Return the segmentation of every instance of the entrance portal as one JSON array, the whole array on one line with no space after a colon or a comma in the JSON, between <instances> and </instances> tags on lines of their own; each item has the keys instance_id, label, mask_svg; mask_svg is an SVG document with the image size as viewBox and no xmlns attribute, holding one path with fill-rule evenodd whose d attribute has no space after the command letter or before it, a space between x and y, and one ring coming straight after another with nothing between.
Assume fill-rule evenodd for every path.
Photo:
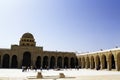
<instances>
[{"instance_id":1,"label":"entrance portal","mask_svg":"<svg viewBox=\"0 0 120 80\"><path fill-rule=\"evenodd\" d=\"M25 52L23 55L22 67L23 66L30 67L31 65L31 53L29 52Z\"/></svg>"}]
</instances>

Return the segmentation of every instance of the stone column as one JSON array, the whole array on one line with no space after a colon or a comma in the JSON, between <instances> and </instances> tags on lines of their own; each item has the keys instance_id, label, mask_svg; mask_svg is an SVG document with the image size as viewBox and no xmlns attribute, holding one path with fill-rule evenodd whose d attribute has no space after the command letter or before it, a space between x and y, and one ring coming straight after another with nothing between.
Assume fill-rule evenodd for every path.
<instances>
[{"instance_id":1,"label":"stone column","mask_svg":"<svg viewBox=\"0 0 120 80\"><path fill-rule=\"evenodd\" d=\"M118 72L120 70L119 65L119 60L118 62L116 58L115 61L115 67Z\"/></svg>"},{"instance_id":2,"label":"stone column","mask_svg":"<svg viewBox=\"0 0 120 80\"><path fill-rule=\"evenodd\" d=\"M78 57L78 66L80 66L80 61Z\"/></svg>"},{"instance_id":3,"label":"stone column","mask_svg":"<svg viewBox=\"0 0 120 80\"><path fill-rule=\"evenodd\" d=\"M68 58L68 68L70 68L70 58Z\"/></svg>"},{"instance_id":4,"label":"stone column","mask_svg":"<svg viewBox=\"0 0 120 80\"><path fill-rule=\"evenodd\" d=\"M55 64L55 68L57 68L57 57L54 58L56 58L55 61L56 59Z\"/></svg>"},{"instance_id":5,"label":"stone column","mask_svg":"<svg viewBox=\"0 0 120 80\"><path fill-rule=\"evenodd\" d=\"M41 56L41 67L43 67L43 56Z\"/></svg>"},{"instance_id":6,"label":"stone column","mask_svg":"<svg viewBox=\"0 0 120 80\"><path fill-rule=\"evenodd\" d=\"M92 69L92 62L90 57L90 69Z\"/></svg>"},{"instance_id":7,"label":"stone column","mask_svg":"<svg viewBox=\"0 0 120 80\"><path fill-rule=\"evenodd\" d=\"M111 70L111 61L107 60L108 71L109 70Z\"/></svg>"},{"instance_id":8,"label":"stone column","mask_svg":"<svg viewBox=\"0 0 120 80\"><path fill-rule=\"evenodd\" d=\"M81 59L81 68L83 68L83 61Z\"/></svg>"},{"instance_id":9,"label":"stone column","mask_svg":"<svg viewBox=\"0 0 120 80\"><path fill-rule=\"evenodd\" d=\"M12 61L12 56L10 54L9 64L9 68L11 68L11 61L12 63L11 59Z\"/></svg>"},{"instance_id":10,"label":"stone column","mask_svg":"<svg viewBox=\"0 0 120 80\"><path fill-rule=\"evenodd\" d=\"M50 68L50 57L48 55L48 68Z\"/></svg>"},{"instance_id":11,"label":"stone column","mask_svg":"<svg viewBox=\"0 0 120 80\"><path fill-rule=\"evenodd\" d=\"M95 70L97 67L97 62L95 58Z\"/></svg>"},{"instance_id":12,"label":"stone column","mask_svg":"<svg viewBox=\"0 0 120 80\"><path fill-rule=\"evenodd\" d=\"M22 68L22 58L18 58L18 57L17 55L18 67L18 68Z\"/></svg>"},{"instance_id":13,"label":"stone column","mask_svg":"<svg viewBox=\"0 0 120 80\"><path fill-rule=\"evenodd\" d=\"M31 58L31 65L36 66L35 61L36 63L36 58L35 56L32 60Z\"/></svg>"},{"instance_id":14,"label":"stone column","mask_svg":"<svg viewBox=\"0 0 120 80\"><path fill-rule=\"evenodd\" d=\"M64 68L64 58L62 56L62 68Z\"/></svg>"},{"instance_id":15,"label":"stone column","mask_svg":"<svg viewBox=\"0 0 120 80\"><path fill-rule=\"evenodd\" d=\"M88 62L89 61L85 60L86 64L85 62L85 68L88 69Z\"/></svg>"},{"instance_id":16,"label":"stone column","mask_svg":"<svg viewBox=\"0 0 120 80\"><path fill-rule=\"evenodd\" d=\"M105 65L106 64L103 64L102 60L101 63L101 69L104 69Z\"/></svg>"},{"instance_id":17,"label":"stone column","mask_svg":"<svg viewBox=\"0 0 120 80\"><path fill-rule=\"evenodd\" d=\"M68 68L70 68L70 58L68 58Z\"/></svg>"},{"instance_id":18,"label":"stone column","mask_svg":"<svg viewBox=\"0 0 120 80\"><path fill-rule=\"evenodd\" d=\"M102 70L103 69L105 65L104 66L103 61L100 55L100 69Z\"/></svg>"}]
</instances>

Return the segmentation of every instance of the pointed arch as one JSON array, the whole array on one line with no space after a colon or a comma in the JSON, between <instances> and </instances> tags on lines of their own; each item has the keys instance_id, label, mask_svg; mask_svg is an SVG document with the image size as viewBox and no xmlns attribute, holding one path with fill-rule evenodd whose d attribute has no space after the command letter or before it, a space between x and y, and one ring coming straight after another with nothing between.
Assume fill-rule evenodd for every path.
<instances>
[{"instance_id":1,"label":"pointed arch","mask_svg":"<svg viewBox=\"0 0 120 80\"><path fill-rule=\"evenodd\" d=\"M111 53L110 58L111 69L115 69L116 68L115 59L113 53L112 55Z\"/></svg>"},{"instance_id":2,"label":"pointed arch","mask_svg":"<svg viewBox=\"0 0 120 80\"><path fill-rule=\"evenodd\" d=\"M97 54L96 58L95 62L96 60L96 68L98 71L101 67L100 58Z\"/></svg>"},{"instance_id":3,"label":"pointed arch","mask_svg":"<svg viewBox=\"0 0 120 80\"><path fill-rule=\"evenodd\" d=\"M70 60L70 64L71 68L75 68L75 59L72 57Z\"/></svg>"},{"instance_id":4,"label":"pointed arch","mask_svg":"<svg viewBox=\"0 0 120 80\"><path fill-rule=\"evenodd\" d=\"M97 54L96 59L96 68L97 70L101 68L101 65L100 58Z\"/></svg>"},{"instance_id":5,"label":"pointed arch","mask_svg":"<svg viewBox=\"0 0 120 80\"><path fill-rule=\"evenodd\" d=\"M57 66L58 68L62 68L62 57L59 56L57 59Z\"/></svg>"},{"instance_id":6,"label":"pointed arch","mask_svg":"<svg viewBox=\"0 0 120 80\"><path fill-rule=\"evenodd\" d=\"M68 62L68 57L65 57L64 60L64 68L68 68L68 64L69 60Z\"/></svg>"},{"instance_id":7,"label":"pointed arch","mask_svg":"<svg viewBox=\"0 0 120 80\"><path fill-rule=\"evenodd\" d=\"M95 63L94 58L95 57L91 56L91 69L94 69L95 67Z\"/></svg>"},{"instance_id":8,"label":"pointed arch","mask_svg":"<svg viewBox=\"0 0 120 80\"><path fill-rule=\"evenodd\" d=\"M15 54L14 56L13 54L12 58L11 62L12 60L11 64L11 68L17 68L18 66L17 56Z\"/></svg>"},{"instance_id":9,"label":"pointed arch","mask_svg":"<svg viewBox=\"0 0 120 80\"><path fill-rule=\"evenodd\" d=\"M50 60L50 68L54 69L55 67L55 57L53 55Z\"/></svg>"},{"instance_id":10,"label":"pointed arch","mask_svg":"<svg viewBox=\"0 0 120 80\"><path fill-rule=\"evenodd\" d=\"M22 66L30 67L31 65L31 53L29 52L24 52L23 57Z\"/></svg>"},{"instance_id":11,"label":"pointed arch","mask_svg":"<svg viewBox=\"0 0 120 80\"><path fill-rule=\"evenodd\" d=\"M8 54L4 54L3 57L3 61L2 59L3 63L2 61L2 67L5 68L9 68L9 64L10 56Z\"/></svg>"},{"instance_id":12,"label":"pointed arch","mask_svg":"<svg viewBox=\"0 0 120 80\"><path fill-rule=\"evenodd\" d=\"M103 69L107 69L107 60L105 55L104 54L101 56L102 60L101 58L102 62L102 67Z\"/></svg>"},{"instance_id":13,"label":"pointed arch","mask_svg":"<svg viewBox=\"0 0 120 80\"><path fill-rule=\"evenodd\" d=\"M39 55L36 60L36 63L35 64L38 69L40 69L41 65L41 57Z\"/></svg>"},{"instance_id":14,"label":"pointed arch","mask_svg":"<svg viewBox=\"0 0 120 80\"><path fill-rule=\"evenodd\" d=\"M43 59L43 67L45 70L48 66L48 56L44 56Z\"/></svg>"}]
</instances>

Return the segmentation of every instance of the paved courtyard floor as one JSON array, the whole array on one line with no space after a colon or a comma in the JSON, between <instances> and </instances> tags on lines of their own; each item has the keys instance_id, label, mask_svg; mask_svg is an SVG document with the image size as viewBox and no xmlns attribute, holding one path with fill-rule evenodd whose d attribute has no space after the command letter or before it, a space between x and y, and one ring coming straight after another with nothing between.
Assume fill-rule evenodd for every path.
<instances>
[{"instance_id":1,"label":"paved courtyard floor","mask_svg":"<svg viewBox=\"0 0 120 80\"><path fill-rule=\"evenodd\" d=\"M37 70L38 71L31 70L24 72L23 73L21 69L0 69L0 80L120 80L120 73L119 71L115 71L99 70L99 71L87 69L81 69L77 70L73 69L63 70L55 71L57 70L41 70L43 71ZM38 72L41 72L43 76L43 79L36 79L36 76ZM66 78L59 78L59 73L64 73L65 77Z\"/></svg>"}]
</instances>

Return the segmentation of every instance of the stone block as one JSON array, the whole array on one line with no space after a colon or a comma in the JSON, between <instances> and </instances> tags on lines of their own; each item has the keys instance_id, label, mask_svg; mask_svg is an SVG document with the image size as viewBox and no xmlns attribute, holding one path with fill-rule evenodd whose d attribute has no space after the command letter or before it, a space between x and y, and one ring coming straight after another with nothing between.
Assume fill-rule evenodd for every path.
<instances>
[{"instance_id":1,"label":"stone block","mask_svg":"<svg viewBox=\"0 0 120 80\"><path fill-rule=\"evenodd\" d=\"M37 74L37 78L43 78L42 74L40 73L42 72L38 72Z\"/></svg>"},{"instance_id":2,"label":"stone block","mask_svg":"<svg viewBox=\"0 0 120 80\"><path fill-rule=\"evenodd\" d=\"M59 78L65 78L65 75L63 73L59 73Z\"/></svg>"}]
</instances>

